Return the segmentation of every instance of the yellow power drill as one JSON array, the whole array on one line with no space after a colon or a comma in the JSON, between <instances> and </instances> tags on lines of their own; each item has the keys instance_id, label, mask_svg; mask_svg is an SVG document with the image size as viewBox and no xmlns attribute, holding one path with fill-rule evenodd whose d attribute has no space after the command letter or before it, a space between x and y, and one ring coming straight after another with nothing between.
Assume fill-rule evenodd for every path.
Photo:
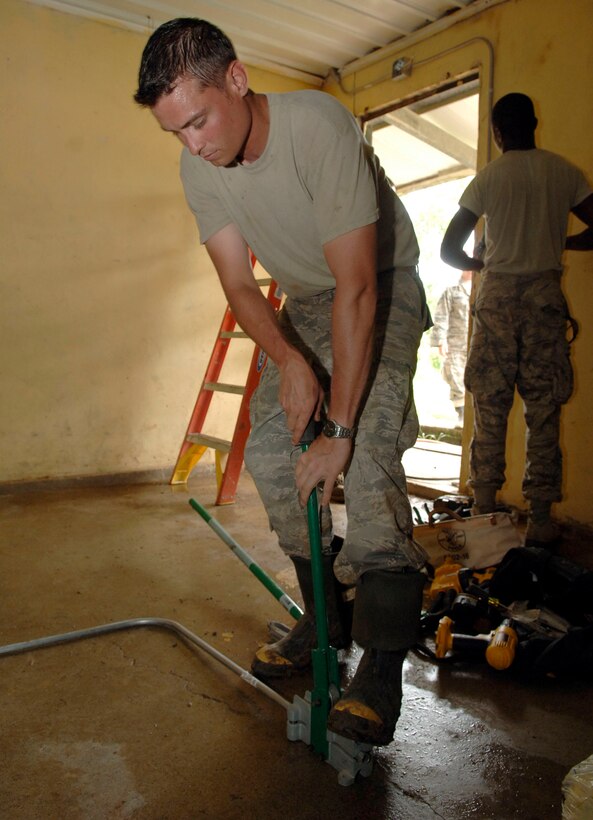
<instances>
[{"instance_id":1,"label":"yellow power drill","mask_svg":"<svg viewBox=\"0 0 593 820\"><path fill-rule=\"evenodd\" d=\"M451 618L445 616L440 619L435 639L435 653L437 658L441 659L445 657L449 651L477 651L485 654L486 660L490 666L498 670L504 670L510 667L514 660L518 641L518 637L510 619L505 619L494 629L489 634L470 635L455 633L452 630L454 624Z\"/></svg>"}]
</instances>

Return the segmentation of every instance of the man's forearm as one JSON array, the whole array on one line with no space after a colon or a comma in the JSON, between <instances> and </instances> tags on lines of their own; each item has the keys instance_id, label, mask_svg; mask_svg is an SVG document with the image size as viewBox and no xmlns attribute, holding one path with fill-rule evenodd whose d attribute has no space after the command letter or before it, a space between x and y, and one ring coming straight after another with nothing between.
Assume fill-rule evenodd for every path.
<instances>
[{"instance_id":1,"label":"man's forearm","mask_svg":"<svg viewBox=\"0 0 593 820\"><path fill-rule=\"evenodd\" d=\"M376 251L377 243L376 224L370 224L339 237L324 246L325 257L336 281L332 317L332 348L333 360L330 405L328 409L331 417L341 424L349 427L354 425L363 393L367 383L371 363L377 295Z\"/></svg>"},{"instance_id":2,"label":"man's forearm","mask_svg":"<svg viewBox=\"0 0 593 820\"><path fill-rule=\"evenodd\" d=\"M585 230L577 234L572 235L567 238L565 245L567 250L588 251L593 249L593 194L591 194L571 211L587 226Z\"/></svg>"},{"instance_id":3,"label":"man's forearm","mask_svg":"<svg viewBox=\"0 0 593 820\"><path fill-rule=\"evenodd\" d=\"M477 258L471 257L460 248L453 247L449 244L443 243L441 250L441 259L450 266L460 270L464 270L479 271L483 269L484 265L483 261Z\"/></svg>"},{"instance_id":4,"label":"man's forearm","mask_svg":"<svg viewBox=\"0 0 593 820\"><path fill-rule=\"evenodd\" d=\"M277 364L281 364L292 348L283 336L273 307L263 294L253 275L247 244L236 227L231 223L223 228L207 241L206 247L216 269L228 302L239 325L256 344Z\"/></svg>"},{"instance_id":5,"label":"man's forearm","mask_svg":"<svg viewBox=\"0 0 593 820\"><path fill-rule=\"evenodd\" d=\"M333 363L329 416L345 426L351 427L355 423L360 403L368 381L372 358L376 304L376 291L375 287L365 288L357 294L341 293L338 285L334 301L332 323L332 341Z\"/></svg>"},{"instance_id":6,"label":"man's forearm","mask_svg":"<svg viewBox=\"0 0 593 820\"><path fill-rule=\"evenodd\" d=\"M245 287L232 291L226 291L226 295L235 318L240 326L247 334L277 365L281 365L288 354L289 349L293 349L285 339L279 326L275 312L271 304L258 289Z\"/></svg>"},{"instance_id":7,"label":"man's forearm","mask_svg":"<svg viewBox=\"0 0 593 820\"><path fill-rule=\"evenodd\" d=\"M451 221L445 233L441 247L441 259L447 264L460 270L480 271L483 267L483 263L480 259L472 257L465 253L463 249L479 218L466 208L461 207Z\"/></svg>"},{"instance_id":8,"label":"man's forearm","mask_svg":"<svg viewBox=\"0 0 593 820\"><path fill-rule=\"evenodd\" d=\"M323 399L323 391L314 372L302 353L285 339L272 306L259 290L247 286L226 290L230 306L239 324L256 344L261 348L280 370L279 402L285 413L287 426L292 435L293 443L297 444L311 417L318 418Z\"/></svg>"},{"instance_id":9,"label":"man's forearm","mask_svg":"<svg viewBox=\"0 0 593 820\"><path fill-rule=\"evenodd\" d=\"M567 237L565 245L567 250L584 251L588 251L593 250L593 228L590 227L581 232Z\"/></svg>"}]
</instances>

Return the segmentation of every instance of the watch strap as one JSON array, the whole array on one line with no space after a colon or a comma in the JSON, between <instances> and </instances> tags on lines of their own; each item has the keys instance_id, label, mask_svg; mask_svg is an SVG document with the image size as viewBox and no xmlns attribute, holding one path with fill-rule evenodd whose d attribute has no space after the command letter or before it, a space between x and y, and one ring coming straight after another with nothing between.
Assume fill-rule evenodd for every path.
<instances>
[{"instance_id":1,"label":"watch strap","mask_svg":"<svg viewBox=\"0 0 593 820\"><path fill-rule=\"evenodd\" d=\"M355 433L355 428L349 428L342 425L333 419L328 418L324 423L322 433L329 438L353 438Z\"/></svg>"}]
</instances>

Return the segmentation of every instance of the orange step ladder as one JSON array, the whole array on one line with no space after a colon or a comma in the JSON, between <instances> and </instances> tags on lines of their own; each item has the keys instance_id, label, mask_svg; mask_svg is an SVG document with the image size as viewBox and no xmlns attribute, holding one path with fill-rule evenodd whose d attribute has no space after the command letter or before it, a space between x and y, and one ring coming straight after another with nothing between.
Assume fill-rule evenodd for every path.
<instances>
[{"instance_id":1,"label":"orange step ladder","mask_svg":"<svg viewBox=\"0 0 593 820\"><path fill-rule=\"evenodd\" d=\"M266 354L256 344L252 357L245 385L224 384L218 381L232 338L249 338L243 331L235 330L236 320L229 305L227 305L197 399L177 460L170 482L172 485L186 483L192 471L208 448L215 450L217 489L216 505L234 504L241 469L246 441L250 430L249 405L253 393L258 384L267 359ZM202 433L210 405L215 392L223 392L243 395L241 402L232 439L228 441ZM283 294L275 281L268 278L256 280L260 287L268 286L267 298L276 312L280 308ZM225 468L221 465L226 454Z\"/></svg>"}]
</instances>

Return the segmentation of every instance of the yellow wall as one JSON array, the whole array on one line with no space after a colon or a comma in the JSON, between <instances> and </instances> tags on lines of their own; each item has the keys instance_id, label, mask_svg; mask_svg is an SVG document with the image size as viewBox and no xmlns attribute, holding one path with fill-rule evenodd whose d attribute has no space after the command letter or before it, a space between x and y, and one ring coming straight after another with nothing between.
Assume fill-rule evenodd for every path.
<instances>
[{"instance_id":1,"label":"yellow wall","mask_svg":"<svg viewBox=\"0 0 593 820\"><path fill-rule=\"evenodd\" d=\"M345 73L341 89L332 81L325 89L336 95L357 115L362 115L441 84L478 67L481 73L479 166L487 161L489 147L493 158L498 153L491 144L488 123L490 85L494 100L511 91L521 91L533 97L540 124L536 135L539 147L559 152L583 169L593 185L593 95L590 87L593 74L593 50L590 43L593 26L593 4L588 0L572 0L563 4L553 0L509 0L427 39L395 51L352 74ZM593 526L593 506L590 502L588 481L593 440L593 429L589 421L593 387L593 291L591 285L593 254L573 253L565 255L564 287L572 314L580 323L581 331L573 351L577 388L562 416L562 444L565 456L564 500L554 511L560 517ZM524 463L524 429L521 403L516 401L511 420L507 451L507 480L502 495L507 502L522 506L521 481ZM389 80L392 63L399 56L413 58L414 66L411 77L395 81ZM581 230L583 224L574 218L571 222L571 231ZM465 459L463 477L467 477L467 463ZM470 433L466 426L465 444Z\"/></svg>"},{"instance_id":2,"label":"yellow wall","mask_svg":"<svg viewBox=\"0 0 593 820\"><path fill-rule=\"evenodd\" d=\"M0 483L169 468L175 461L226 303L206 253L199 246L195 223L186 206L178 176L179 143L158 129L150 113L132 103L140 55L148 36L16 0L4 0L0 6L0 49L4 58L0 102L2 125L0 160L1 197L0 400ZM233 432L235 407L229 401L210 416L217 421L210 433L224 437ZM253 70L252 85L274 91L302 87L300 83ZM252 349L239 351L244 361Z\"/></svg>"},{"instance_id":3,"label":"yellow wall","mask_svg":"<svg viewBox=\"0 0 593 820\"><path fill-rule=\"evenodd\" d=\"M0 482L108 474L170 467L174 462L222 314L224 300L211 265L201 248L178 181L178 145L131 102L140 55L147 36L15 0L4 0L0 7L0 47L4 56L0 103L2 113L1 298ZM533 96L540 121L538 145L564 154L593 177L593 108L591 96L593 7L590 0L511 0L399 52L344 78L345 94L330 82L326 90L337 95L357 114L384 106L477 67L482 71L480 165L487 161L489 84L495 98L516 89ZM591 285L593 255L566 255L565 293L582 330L574 348L577 390L563 413L562 442L566 458L564 500L557 513L593 526L587 483L593 434L588 418L593 389L593 289ZM515 408L509 442L509 479L503 493L507 501L521 504L520 477L523 465L523 432L519 406ZM303 84L260 71L250 71L255 90L290 90ZM388 79L394 58L404 55L416 61L412 77L395 82ZM228 435L230 420L221 409L214 435Z\"/></svg>"}]
</instances>

